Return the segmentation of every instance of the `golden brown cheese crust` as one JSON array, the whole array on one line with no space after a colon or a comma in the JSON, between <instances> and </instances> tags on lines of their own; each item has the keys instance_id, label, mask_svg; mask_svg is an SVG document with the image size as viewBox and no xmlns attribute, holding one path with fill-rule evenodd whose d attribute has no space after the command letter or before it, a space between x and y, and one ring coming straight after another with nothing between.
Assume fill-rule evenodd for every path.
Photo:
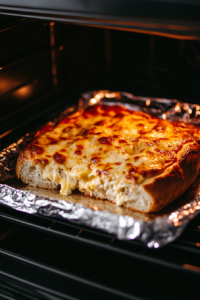
<instances>
[{"instance_id":1,"label":"golden brown cheese crust","mask_svg":"<svg viewBox=\"0 0 200 300\"><path fill-rule=\"evenodd\" d=\"M197 176L199 171L200 165L200 145L194 141L194 144L190 144L186 146L180 151L179 156L176 163L171 166L160 176L151 179L144 184L144 189L153 197L154 201L151 211L158 211L160 210L177 198L182 195L193 182Z\"/></svg>"},{"instance_id":2,"label":"golden brown cheese crust","mask_svg":"<svg viewBox=\"0 0 200 300\"><path fill-rule=\"evenodd\" d=\"M108 176L117 178L131 184L143 185L144 189L151 195L154 201L150 211L158 211L183 193L196 178L200 165L200 145L198 129L194 126L183 122L171 122L153 117L142 112L135 111L131 111L124 107L118 106L110 106L96 105L68 116L64 119L55 127L49 125L43 127L37 132L33 141L21 155L18 160L17 173L22 160L31 159L35 165L40 164L45 170L52 164L62 166L80 176L87 181L88 175L92 173L98 176ZM128 207L128 201L125 206Z\"/></svg>"}]
</instances>

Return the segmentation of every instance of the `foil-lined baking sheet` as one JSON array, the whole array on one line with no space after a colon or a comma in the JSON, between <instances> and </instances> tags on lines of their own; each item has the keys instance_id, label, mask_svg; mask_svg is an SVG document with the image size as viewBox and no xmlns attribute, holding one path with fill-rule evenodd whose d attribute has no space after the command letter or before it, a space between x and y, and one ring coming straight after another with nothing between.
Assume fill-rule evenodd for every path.
<instances>
[{"instance_id":1,"label":"foil-lined baking sheet","mask_svg":"<svg viewBox=\"0 0 200 300\"><path fill-rule=\"evenodd\" d=\"M27 135L0 153L0 203L7 205L17 210L33 214L37 214L65 219L84 225L103 230L121 239L129 240L137 238L143 242L150 248L158 248L165 245L174 240L182 233L188 222L198 214L200 210L200 176L198 176L194 182L186 192L179 198L159 212L146 214L131 211L123 207L119 207L108 201L90 198L76 192L68 196L60 195L57 190L46 190L32 187L24 184L15 178L15 171L16 161L20 151L29 143L33 134L27 132ZM102 103L106 105L117 104L125 106L130 109L142 111L163 119L168 119L171 121L183 121L197 125L200 125L200 106L192 104L182 103L175 100L150 98L144 97L137 97L125 92L93 91L82 94L77 107L80 109L98 103ZM54 121L54 125L64 116L75 111L76 106L67 109Z\"/></svg>"}]
</instances>

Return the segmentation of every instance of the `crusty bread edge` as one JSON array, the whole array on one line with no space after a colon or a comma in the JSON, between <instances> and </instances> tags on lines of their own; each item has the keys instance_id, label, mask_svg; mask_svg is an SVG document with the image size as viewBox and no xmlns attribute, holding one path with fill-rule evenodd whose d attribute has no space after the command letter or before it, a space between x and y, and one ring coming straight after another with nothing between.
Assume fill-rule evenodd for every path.
<instances>
[{"instance_id":1,"label":"crusty bread edge","mask_svg":"<svg viewBox=\"0 0 200 300\"><path fill-rule=\"evenodd\" d=\"M17 177L21 179L26 185L27 183L36 187L47 189L55 189L60 185L56 183L55 182L44 179L40 177L38 182L34 184L32 184L23 179L25 178L24 177L22 173L23 166L28 162L29 162L33 165L31 166L35 166L32 159L30 150L26 149L25 150L21 152L19 156L17 161L16 172Z\"/></svg>"},{"instance_id":2,"label":"crusty bread edge","mask_svg":"<svg viewBox=\"0 0 200 300\"><path fill-rule=\"evenodd\" d=\"M153 200L150 209L147 211L139 211L145 213L146 213L159 211L167 205L183 194L193 182L197 176L200 166L200 145L196 142L193 143L185 144L182 148L177 154L177 162L165 169L163 173L154 177L147 179L142 183L142 186L146 192L150 195ZM24 149L20 154L17 161L16 172L18 178L21 178L24 183L25 183L20 175L20 169L24 161L32 160L29 149ZM123 204L124 207L134 211L138 211L131 207L131 203L127 202ZM37 187L43 188L46 186L42 185Z\"/></svg>"},{"instance_id":3,"label":"crusty bread edge","mask_svg":"<svg viewBox=\"0 0 200 300\"><path fill-rule=\"evenodd\" d=\"M27 149L25 149L21 151L18 157L17 162L16 169L16 173L17 177L21 179L23 181L21 178L20 173L20 169L24 161L28 160L32 160L31 159L30 151Z\"/></svg>"},{"instance_id":4,"label":"crusty bread edge","mask_svg":"<svg viewBox=\"0 0 200 300\"><path fill-rule=\"evenodd\" d=\"M165 172L161 175L159 175L144 182L143 187L147 193L149 193L154 200L149 212L154 212L159 211L167 205L183 194L195 180L198 174L200 166L200 145L197 142L184 145L180 152L178 153L178 157L177 162L165 170Z\"/></svg>"},{"instance_id":5,"label":"crusty bread edge","mask_svg":"<svg viewBox=\"0 0 200 300\"><path fill-rule=\"evenodd\" d=\"M184 145L181 150L177 155L177 162L165 169L163 173L145 180L141 185L144 190L151 196L152 200L152 204L149 210L141 211L134 209L131 205L132 201L123 203L123 207L124 207L133 211L145 213L155 212L159 211L172 202L184 193L194 181L198 174L200 166L200 146L197 142ZM113 201L108 199L110 202L114 203ZM88 196L91 194L84 193ZM92 197L99 198L94 196Z\"/></svg>"}]
</instances>

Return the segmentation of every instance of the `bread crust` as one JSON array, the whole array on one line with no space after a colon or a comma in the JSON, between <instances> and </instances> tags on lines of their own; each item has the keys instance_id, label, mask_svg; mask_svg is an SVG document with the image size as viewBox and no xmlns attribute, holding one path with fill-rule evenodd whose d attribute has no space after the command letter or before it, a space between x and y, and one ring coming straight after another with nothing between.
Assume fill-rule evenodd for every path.
<instances>
[{"instance_id":1,"label":"bread crust","mask_svg":"<svg viewBox=\"0 0 200 300\"><path fill-rule=\"evenodd\" d=\"M200 146L196 141L194 144L184 145L185 146L178 155L177 162L168 168L166 169L164 173L149 179L148 179L141 185L147 193L151 196L153 200L150 209L146 211L144 210L142 211L143 213L156 212L161 210L167 205L183 194L193 182L196 178L198 174L200 166ZM21 152L18 158L17 165L16 169L17 177L20 178L20 170L25 162L32 160L30 151L27 149ZM128 204L130 203L126 203L122 206L134 211L140 211L135 209L134 209ZM106 198L96 196L95 193L92 193L92 197L102 199L106 199ZM43 184L40 185L37 185L37 187L42 188L49 188ZM91 192L84 191L85 196L91 196ZM107 199L108 200L113 203L115 203L112 199ZM22 178L22 182L26 183L24 179Z\"/></svg>"},{"instance_id":2,"label":"bread crust","mask_svg":"<svg viewBox=\"0 0 200 300\"><path fill-rule=\"evenodd\" d=\"M193 144L185 145L184 149L179 152L177 162L171 166L161 175L151 178L142 185L146 192L150 194L153 199L152 205L149 212L154 212L159 211L174 200L183 194L195 180L198 174L200 166L200 145L196 142Z\"/></svg>"},{"instance_id":3,"label":"bread crust","mask_svg":"<svg viewBox=\"0 0 200 300\"><path fill-rule=\"evenodd\" d=\"M152 203L151 207L147 211L143 210L143 213L155 212L159 211L172 202L184 193L194 181L198 174L200 166L200 145L197 143L194 144L186 145L179 155L177 162L165 170L166 171L162 174L154 177L147 180L141 185L144 189L152 198ZM134 209L128 204L130 203L125 203L123 206L133 211L142 212L139 210ZM102 199L106 199L104 198L95 196L93 193L92 197ZM85 196L91 196L90 193L84 192ZM110 202L115 203L114 201L108 199Z\"/></svg>"},{"instance_id":4,"label":"bread crust","mask_svg":"<svg viewBox=\"0 0 200 300\"><path fill-rule=\"evenodd\" d=\"M142 209L137 209L134 205L134 201L124 201L123 206L134 211L146 213L159 211L174 200L183 194L193 182L197 176L200 166L200 148L199 139L191 137L191 141L181 145L181 149L177 151L176 157L176 161L174 162L157 175L148 177L141 183L128 183L130 187L137 185L138 190L143 191L148 195L150 206ZM51 185L46 179L37 182L37 184L28 182L24 176L22 176L22 171L24 167L28 163L33 166L36 164L35 161L36 156L33 155L33 152L30 147L20 153L17 163L16 171L18 178L21 178L24 183L28 183L43 188L57 188L59 184L55 182ZM114 198L100 193L96 190L86 189L79 190L88 196L91 196L97 198L106 199L112 202L116 202ZM77 156L83 150L79 146L76 150ZM109 148L113 141L106 140ZM99 157L94 156L92 161L98 161ZM102 144L105 143L104 137L100 139ZM188 125L192 132L193 128L189 125ZM129 178L133 176L125 176ZM96 171L100 172L99 169ZM97 162L92 163L97 164ZM122 140L123 144L124 140Z\"/></svg>"},{"instance_id":5,"label":"bread crust","mask_svg":"<svg viewBox=\"0 0 200 300\"><path fill-rule=\"evenodd\" d=\"M23 149L25 150L21 151L18 157L17 161L16 170L16 174L18 178L22 178L20 179L25 183L26 183L20 175L20 170L22 167L24 162L32 160L31 159L30 151L27 149Z\"/></svg>"},{"instance_id":6,"label":"bread crust","mask_svg":"<svg viewBox=\"0 0 200 300\"><path fill-rule=\"evenodd\" d=\"M21 151L19 155L17 160L16 171L17 176L19 179L19 170L23 162L30 159L30 151L28 149L24 149L26 150Z\"/></svg>"}]
</instances>

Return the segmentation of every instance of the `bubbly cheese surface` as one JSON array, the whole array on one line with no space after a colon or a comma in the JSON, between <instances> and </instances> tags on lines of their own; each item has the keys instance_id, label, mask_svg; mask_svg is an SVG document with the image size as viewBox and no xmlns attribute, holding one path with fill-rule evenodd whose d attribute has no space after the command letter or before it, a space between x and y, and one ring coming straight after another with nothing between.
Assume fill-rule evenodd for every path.
<instances>
[{"instance_id":1,"label":"bubbly cheese surface","mask_svg":"<svg viewBox=\"0 0 200 300\"><path fill-rule=\"evenodd\" d=\"M66 194L70 194L72 190L78 187L81 190L87 190L94 189L102 183L115 181L115 185L122 190L127 184L138 185L144 182L147 178L155 176L162 173L165 169L177 161L177 154L185 144L193 142L197 139L198 133L195 126L181 122L171 122L153 117L142 112L133 111L121 106L97 105L77 112L65 118L55 127L48 125L41 128L37 133L33 141L28 147L30 151L32 159L35 165L40 164L43 169L44 178L56 182L61 185L61 193ZM123 198L118 203L123 204ZM180 174L181 177L181 170L177 170Z\"/></svg>"}]
</instances>

